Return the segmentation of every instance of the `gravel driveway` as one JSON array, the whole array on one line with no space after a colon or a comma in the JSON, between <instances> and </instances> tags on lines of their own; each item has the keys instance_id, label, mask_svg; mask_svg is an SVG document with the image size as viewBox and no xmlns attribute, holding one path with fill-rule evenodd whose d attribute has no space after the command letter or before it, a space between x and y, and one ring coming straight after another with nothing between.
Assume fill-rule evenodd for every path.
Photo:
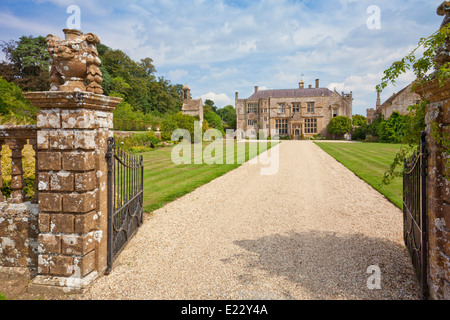
<instances>
[{"instance_id":1,"label":"gravel driveway","mask_svg":"<svg viewBox=\"0 0 450 320\"><path fill-rule=\"evenodd\" d=\"M81 299L168 299L172 300L257 299L420 299L419 290L402 237L402 212L380 194L311 142L287 141L279 145L281 163L278 175L260 176L260 166L247 163L148 216L140 230L117 260L111 275L100 278ZM381 289L369 290L367 284L369 277L368 268L374 265L381 269Z\"/></svg>"}]
</instances>

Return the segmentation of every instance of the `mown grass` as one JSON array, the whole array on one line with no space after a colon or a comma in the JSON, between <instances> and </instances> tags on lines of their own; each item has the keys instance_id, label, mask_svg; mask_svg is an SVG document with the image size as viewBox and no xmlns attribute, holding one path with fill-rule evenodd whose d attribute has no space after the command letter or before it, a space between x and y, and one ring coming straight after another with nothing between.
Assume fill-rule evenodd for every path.
<instances>
[{"instance_id":1,"label":"mown grass","mask_svg":"<svg viewBox=\"0 0 450 320\"><path fill-rule=\"evenodd\" d=\"M316 144L363 180L365 181L382 194L398 207L403 209L403 197L402 184L402 177L394 178L389 185L383 185L382 181L384 174L389 168L396 154L400 149L402 145L398 144L370 143L357 143L353 144L345 143L324 143L320 142Z\"/></svg>"},{"instance_id":2,"label":"mown grass","mask_svg":"<svg viewBox=\"0 0 450 320\"><path fill-rule=\"evenodd\" d=\"M150 152L143 153L144 163L144 212L152 212L162 207L166 204L191 192L201 186L237 168L242 165L237 163L238 150L237 143L234 141L234 149L226 148L224 141L223 164L215 164L209 165L204 162L201 164L194 164L195 159L194 148L192 147L191 164L184 164L178 165L174 164L171 158L173 147L160 148ZM239 155L245 154L245 160L247 161L264 152L278 143L269 143L265 146L258 143L258 147L257 154L250 154L248 141L245 145L245 153L240 151ZM234 164L227 164L227 155L235 157ZM208 143L203 143L203 150L210 144Z\"/></svg>"},{"instance_id":3,"label":"mown grass","mask_svg":"<svg viewBox=\"0 0 450 320\"><path fill-rule=\"evenodd\" d=\"M3 300L8 300L8 299L5 295L0 292L0 301Z\"/></svg>"}]
</instances>

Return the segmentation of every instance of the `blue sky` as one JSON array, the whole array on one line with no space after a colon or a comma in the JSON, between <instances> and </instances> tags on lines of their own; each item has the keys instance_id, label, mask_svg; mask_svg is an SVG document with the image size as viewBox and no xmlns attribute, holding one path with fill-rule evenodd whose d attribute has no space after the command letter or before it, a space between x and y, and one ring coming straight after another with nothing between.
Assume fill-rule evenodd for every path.
<instances>
[{"instance_id":1,"label":"blue sky","mask_svg":"<svg viewBox=\"0 0 450 320\"><path fill-rule=\"evenodd\" d=\"M68 5L78 5L81 10L81 28L83 32L91 32L97 34L105 45L122 50L135 60L149 57L153 59L158 76L162 76L174 83L189 84L194 98L212 99L220 107L230 104L234 105L234 97L236 90L242 98L247 98L253 93L255 85L263 89L296 88L302 76L307 85L319 77L321 86L346 92L353 91L354 96L353 113L366 115L366 108L375 107L376 95L375 86L380 82L385 69L415 48L421 37L428 36L439 28L443 18L436 15L436 9L442 0L329 0L146 0L142 1L72 0L0 0L0 40L18 39L22 35L44 36L50 33L62 37L69 16L66 12ZM367 22L371 14L366 11L370 5L379 6L381 15L381 29L368 29ZM392 86L382 93L382 100L399 91L413 80L413 75L402 76L396 87Z\"/></svg>"}]
</instances>

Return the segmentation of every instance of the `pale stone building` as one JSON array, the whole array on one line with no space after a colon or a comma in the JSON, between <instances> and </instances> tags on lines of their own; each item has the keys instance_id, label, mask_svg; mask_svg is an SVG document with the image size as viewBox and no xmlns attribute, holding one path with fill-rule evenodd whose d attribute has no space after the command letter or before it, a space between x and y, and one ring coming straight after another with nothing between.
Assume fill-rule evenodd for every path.
<instances>
[{"instance_id":1,"label":"pale stone building","mask_svg":"<svg viewBox=\"0 0 450 320\"><path fill-rule=\"evenodd\" d=\"M254 94L247 99L240 99L237 92L236 97L235 104L237 116L237 129L247 131L253 129L256 131L266 129L269 135L273 135L278 132L280 136L289 136L294 139L299 139L302 137L311 137L319 134L323 136L328 136L327 127L332 118L338 116L343 116L352 117L352 91L348 94L342 93L319 87L319 80L317 79L314 89L310 84L309 88L305 88L302 80L297 89L259 90L256 86Z\"/></svg>"},{"instance_id":2,"label":"pale stone building","mask_svg":"<svg viewBox=\"0 0 450 320\"><path fill-rule=\"evenodd\" d=\"M199 99L195 100L191 99L190 89L188 85L186 84L183 88L183 100L182 113L186 115L193 116L199 116L201 125L203 125L203 104L202 99Z\"/></svg>"},{"instance_id":3,"label":"pale stone building","mask_svg":"<svg viewBox=\"0 0 450 320\"><path fill-rule=\"evenodd\" d=\"M381 105L380 94L378 91L377 103L375 112L373 112L373 109L367 109L367 118L369 124L373 122L379 115L383 115L384 119L388 119L395 111L402 115L406 115L410 112L407 110L410 105L414 105L420 100L420 96L414 92L411 92L412 83L407 86L397 93L395 93L390 97Z\"/></svg>"}]
</instances>

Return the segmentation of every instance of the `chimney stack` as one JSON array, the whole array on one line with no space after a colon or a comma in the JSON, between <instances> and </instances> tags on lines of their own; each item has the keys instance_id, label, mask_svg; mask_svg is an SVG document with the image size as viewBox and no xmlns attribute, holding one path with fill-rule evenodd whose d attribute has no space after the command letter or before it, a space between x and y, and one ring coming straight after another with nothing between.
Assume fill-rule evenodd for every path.
<instances>
[{"instance_id":1,"label":"chimney stack","mask_svg":"<svg viewBox=\"0 0 450 320\"><path fill-rule=\"evenodd\" d=\"M237 101L239 98L239 94L237 91L235 94L235 100Z\"/></svg>"},{"instance_id":2,"label":"chimney stack","mask_svg":"<svg viewBox=\"0 0 450 320\"><path fill-rule=\"evenodd\" d=\"M257 93L259 88L258 86L255 86L255 93Z\"/></svg>"},{"instance_id":3,"label":"chimney stack","mask_svg":"<svg viewBox=\"0 0 450 320\"><path fill-rule=\"evenodd\" d=\"M309 89L313 88L312 87L312 85L309 85Z\"/></svg>"},{"instance_id":4,"label":"chimney stack","mask_svg":"<svg viewBox=\"0 0 450 320\"><path fill-rule=\"evenodd\" d=\"M376 110L379 110L381 106L381 102L380 91L377 91L377 99L376 106Z\"/></svg>"},{"instance_id":5,"label":"chimney stack","mask_svg":"<svg viewBox=\"0 0 450 320\"><path fill-rule=\"evenodd\" d=\"M316 86L316 88L319 88L319 79L317 79L315 80Z\"/></svg>"}]
</instances>

